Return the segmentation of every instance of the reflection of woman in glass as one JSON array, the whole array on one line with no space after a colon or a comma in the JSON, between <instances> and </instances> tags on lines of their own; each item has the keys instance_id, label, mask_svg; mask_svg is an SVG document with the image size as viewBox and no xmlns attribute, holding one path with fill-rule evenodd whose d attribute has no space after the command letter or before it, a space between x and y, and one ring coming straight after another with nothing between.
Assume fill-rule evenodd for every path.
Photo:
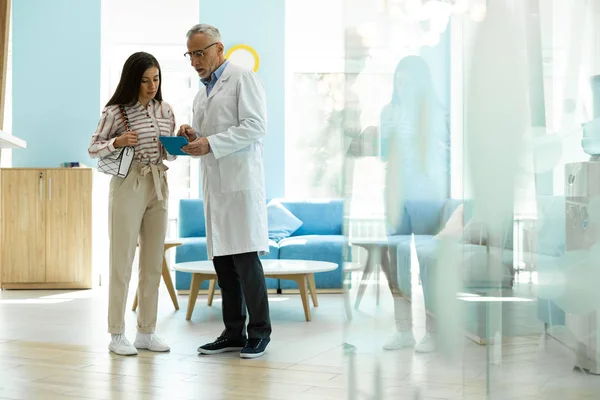
<instances>
[{"instance_id":1,"label":"reflection of woman in glass","mask_svg":"<svg viewBox=\"0 0 600 400\"><path fill-rule=\"evenodd\" d=\"M435 93L428 65L420 56L407 56L399 62L394 75L394 87L391 102L383 108L381 115L381 153L382 161L386 162L386 211L390 226L395 227L400 225L405 200L417 201L427 201L445 199L449 194L449 153L448 149L449 133L447 113ZM402 297L398 285L396 251L392 238L383 264L390 266L383 269L389 271L388 280L394 299L395 318L397 331L383 347L390 350L414 346L416 342L412 330L412 318L411 305ZM435 349L433 320L427 316L427 334L414 349L420 352L429 352ZM424 291L425 307L430 310L431 294ZM415 225L415 213L411 213L411 226ZM394 228L389 228L390 235L394 235Z\"/></svg>"}]
</instances>

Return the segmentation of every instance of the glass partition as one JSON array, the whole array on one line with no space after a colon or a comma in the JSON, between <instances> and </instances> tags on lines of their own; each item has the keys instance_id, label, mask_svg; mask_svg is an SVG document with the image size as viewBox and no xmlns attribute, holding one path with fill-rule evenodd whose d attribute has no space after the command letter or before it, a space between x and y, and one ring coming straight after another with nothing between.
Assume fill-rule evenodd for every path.
<instances>
[{"instance_id":1,"label":"glass partition","mask_svg":"<svg viewBox=\"0 0 600 400\"><path fill-rule=\"evenodd\" d=\"M343 347L348 367L348 398L551 399L596 397L600 395L598 322L600 269L597 265L600 172L599 87L600 66L599 3L561 0L491 1L384 0L378 1L344 0L341 27L344 37L343 84L336 74L336 90L325 90L339 116L330 143L341 152L340 194L345 200L345 230L348 240L345 312L347 320Z\"/></svg>"}]
</instances>

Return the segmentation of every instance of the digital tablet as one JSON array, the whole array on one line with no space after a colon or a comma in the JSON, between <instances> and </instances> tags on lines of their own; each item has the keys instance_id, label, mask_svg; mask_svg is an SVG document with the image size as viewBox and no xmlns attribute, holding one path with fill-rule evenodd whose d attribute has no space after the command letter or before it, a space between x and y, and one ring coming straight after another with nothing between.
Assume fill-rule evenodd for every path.
<instances>
[{"instance_id":1,"label":"digital tablet","mask_svg":"<svg viewBox=\"0 0 600 400\"><path fill-rule=\"evenodd\" d=\"M162 136L159 138L168 153L172 155L189 155L181 150L182 147L188 144L187 138L183 136Z\"/></svg>"}]
</instances>

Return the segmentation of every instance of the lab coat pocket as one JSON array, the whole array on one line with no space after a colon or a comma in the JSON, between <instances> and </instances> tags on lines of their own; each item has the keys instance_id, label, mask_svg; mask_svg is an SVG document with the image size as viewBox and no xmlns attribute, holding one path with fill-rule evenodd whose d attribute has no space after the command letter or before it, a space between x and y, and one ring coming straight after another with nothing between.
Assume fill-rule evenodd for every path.
<instances>
[{"instance_id":1,"label":"lab coat pocket","mask_svg":"<svg viewBox=\"0 0 600 400\"><path fill-rule=\"evenodd\" d=\"M261 170L261 166L258 154L254 152L237 152L222 158L218 160L221 188L221 192L230 192L250 190L258 188L260 184L259 178L259 174Z\"/></svg>"}]
</instances>

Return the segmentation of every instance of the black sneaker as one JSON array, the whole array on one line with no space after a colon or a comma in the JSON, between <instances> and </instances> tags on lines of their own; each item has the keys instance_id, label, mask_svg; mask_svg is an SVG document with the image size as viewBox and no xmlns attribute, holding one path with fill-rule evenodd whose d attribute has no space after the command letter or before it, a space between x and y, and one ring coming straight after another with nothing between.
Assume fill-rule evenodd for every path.
<instances>
[{"instance_id":1,"label":"black sneaker","mask_svg":"<svg viewBox=\"0 0 600 400\"><path fill-rule=\"evenodd\" d=\"M243 349L245 345L245 341L240 339L241 340L234 340L222 337L218 337L214 342L210 343L201 346L196 350L201 354L210 355L223 353L228 352L239 351Z\"/></svg>"},{"instance_id":2,"label":"black sneaker","mask_svg":"<svg viewBox=\"0 0 600 400\"><path fill-rule=\"evenodd\" d=\"M247 340L245 347L241 351L240 356L241 358L250 359L261 357L265 352L268 345L271 339L251 339L253 338Z\"/></svg>"}]
</instances>

